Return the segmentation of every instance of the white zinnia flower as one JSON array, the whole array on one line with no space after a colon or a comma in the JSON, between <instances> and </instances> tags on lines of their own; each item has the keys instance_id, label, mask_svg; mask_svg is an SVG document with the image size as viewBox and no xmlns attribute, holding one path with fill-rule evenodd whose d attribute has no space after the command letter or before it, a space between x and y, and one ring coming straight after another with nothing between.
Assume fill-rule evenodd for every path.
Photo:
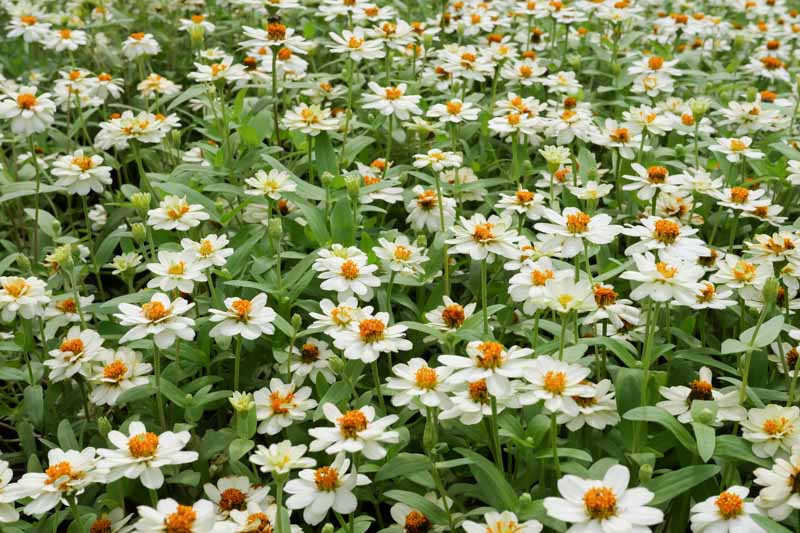
<instances>
[{"instance_id":1,"label":"white zinnia flower","mask_svg":"<svg viewBox=\"0 0 800 533\"><path fill-rule=\"evenodd\" d=\"M332 403L325 403L322 407L323 412L328 421L334 424L334 427L323 427L311 428L308 432L310 436L314 438L310 445L310 451L315 452L323 450L327 453L332 455L340 452L355 453L361 452L368 460L379 460L386 456L386 450L383 444L396 444L399 440L399 432L388 430L389 426L398 420L398 415L389 415L375 420L375 409L369 405L343 413Z\"/></svg>"},{"instance_id":2,"label":"white zinnia flower","mask_svg":"<svg viewBox=\"0 0 800 533\"><path fill-rule=\"evenodd\" d=\"M266 306L267 294L261 293L250 300L236 297L226 298L224 302L226 310L210 309L210 321L217 323L208 334L213 337L219 335L225 337L231 337L239 335L248 340L253 340L263 335L271 335L274 331L273 322L277 315L273 309Z\"/></svg>"}]
</instances>

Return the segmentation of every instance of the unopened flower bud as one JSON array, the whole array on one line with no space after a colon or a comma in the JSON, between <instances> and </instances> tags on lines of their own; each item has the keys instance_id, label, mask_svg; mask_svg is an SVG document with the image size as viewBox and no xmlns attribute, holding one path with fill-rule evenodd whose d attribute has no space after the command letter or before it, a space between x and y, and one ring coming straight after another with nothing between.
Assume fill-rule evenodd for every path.
<instances>
[{"instance_id":1,"label":"unopened flower bud","mask_svg":"<svg viewBox=\"0 0 800 533\"><path fill-rule=\"evenodd\" d=\"M700 121L703 117L709 110L711 106L711 101L708 97L702 96L691 99L690 108L692 112L693 117L692 118L696 121Z\"/></svg>"},{"instance_id":2,"label":"unopened flower bud","mask_svg":"<svg viewBox=\"0 0 800 533\"><path fill-rule=\"evenodd\" d=\"M685 145L681 144L676 144L674 148L675 152L676 158L681 159L685 157L686 153L686 149Z\"/></svg>"},{"instance_id":3,"label":"unopened flower bud","mask_svg":"<svg viewBox=\"0 0 800 533\"><path fill-rule=\"evenodd\" d=\"M113 428L110 422L105 416L102 416L97 419L98 430L101 436L105 437Z\"/></svg>"},{"instance_id":4,"label":"unopened flower bud","mask_svg":"<svg viewBox=\"0 0 800 533\"><path fill-rule=\"evenodd\" d=\"M763 290L762 292L765 304L769 307L768 312L776 304L780 286L777 278L773 277L766 280Z\"/></svg>"},{"instance_id":5,"label":"unopened flower bud","mask_svg":"<svg viewBox=\"0 0 800 533\"><path fill-rule=\"evenodd\" d=\"M345 180L346 187L349 195L353 197L357 197L359 193L360 185L360 179L356 177L352 176L347 176Z\"/></svg>"},{"instance_id":6,"label":"unopened flower bud","mask_svg":"<svg viewBox=\"0 0 800 533\"><path fill-rule=\"evenodd\" d=\"M150 208L151 198L151 194L143 192L139 192L131 195L131 203L136 210L142 212L146 212Z\"/></svg>"},{"instance_id":7,"label":"unopened flower bud","mask_svg":"<svg viewBox=\"0 0 800 533\"><path fill-rule=\"evenodd\" d=\"M425 248L427 245L427 239L425 235L421 233L417 236L417 237L415 241L415 246L422 248Z\"/></svg>"},{"instance_id":8,"label":"unopened flower bud","mask_svg":"<svg viewBox=\"0 0 800 533\"><path fill-rule=\"evenodd\" d=\"M530 494L531 493L525 492L518 498L520 508L524 508L532 503L532 498Z\"/></svg>"},{"instance_id":9,"label":"unopened flower bud","mask_svg":"<svg viewBox=\"0 0 800 533\"><path fill-rule=\"evenodd\" d=\"M326 523L323 527L321 531L321 533L334 533L335 529L333 525L329 523Z\"/></svg>"},{"instance_id":10,"label":"unopened flower bud","mask_svg":"<svg viewBox=\"0 0 800 533\"><path fill-rule=\"evenodd\" d=\"M271 239L278 240L282 239L282 223L280 218L274 217L269 220L268 229L269 227L269 235Z\"/></svg>"},{"instance_id":11,"label":"unopened flower bud","mask_svg":"<svg viewBox=\"0 0 800 533\"><path fill-rule=\"evenodd\" d=\"M52 261L61 266L70 266L73 264L72 257L72 247L69 243L56 248L51 255Z\"/></svg>"},{"instance_id":12,"label":"unopened flower bud","mask_svg":"<svg viewBox=\"0 0 800 533\"><path fill-rule=\"evenodd\" d=\"M302 326L302 318L300 314L296 313L292 315L291 320L291 324L292 326L295 331L299 331Z\"/></svg>"},{"instance_id":13,"label":"unopened flower bud","mask_svg":"<svg viewBox=\"0 0 800 533\"><path fill-rule=\"evenodd\" d=\"M139 244L145 241L147 236L147 232L144 223L134 223L131 227L131 231L134 241Z\"/></svg>"},{"instance_id":14,"label":"unopened flower bud","mask_svg":"<svg viewBox=\"0 0 800 533\"><path fill-rule=\"evenodd\" d=\"M758 91L756 87L750 87L748 88L746 97L749 102L754 102L756 99L758 95Z\"/></svg>"},{"instance_id":15,"label":"unopened flower bud","mask_svg":"<svg viewBox=\"0 0 800 533\"><path fill-rule=\"evenodd\" d=\"M192 24L189 28L188 32L192 43L199 44L203 42L205 32L205 28L200 24Z\"/></svg>"},{"instance_id":16,"label":"unopened flower bud","mask_svg":"<svg viewBox=\"0 0 800 533\"><path fill-rule=\"evenodd\" d=\"M650 481L652 477L653 473L653 466L649 464L645 464L640 466L639 471L639 478L640 482L644 483Z\"/></svg>"},{"instance_id":17,"label":"unopened flower bud","mask_svg":"<svg viewBox=\"0 0 800 533\"><path fill-rule=\"evenodd\" d=\"M326 171L324 172L323 172L320 178L320 179L323 186L324 187L328 188L335 178L335 177L331 172L327 171Z\"/></svg>"},{"instance_id":18,"label":"unopened flower bud","mask_svg":"<svg viewBox=\"0 0 800 533\"><path fill-rule=\"evenodd\" d=\"M580 55L574 54L569 54L566 59L569 65L575 70L579 70L580 68L582 59Z\"/></svg>"},{"instance_id":19,"label":"unopened flower bud","mask_svg":"<svg viewBox=\"0 0 800 533\"><path fill-rule=\"evenodd\" d=\"M243 413L250 411L255 405L252 395L249 393L244 393L236 391L232 395L228 400L233 407L236 412Z\"/></svg>"},{"instance_id":20,"label":"unopened flower bud","mask_svg":"<svg viewBox=\"0 0 800 533\"><path fill-rule=\"evenodd\" d=\"M339 356L333 355L329 359L330 366L334 373L338 374L342 372L344 368L344 362Z\"/></svg>"},{"instance_id":21,"label":"unopened flower bud","mask_svg":"<svg viewBox=\"0 0 800 533\"><path fill-rule=\"evenodd\" d=\"M16 260L17 264L22 271L29 272L31 269L31 265L30 261L27 256L22 254L18 254Z\"/></svg>"}]
</instances>

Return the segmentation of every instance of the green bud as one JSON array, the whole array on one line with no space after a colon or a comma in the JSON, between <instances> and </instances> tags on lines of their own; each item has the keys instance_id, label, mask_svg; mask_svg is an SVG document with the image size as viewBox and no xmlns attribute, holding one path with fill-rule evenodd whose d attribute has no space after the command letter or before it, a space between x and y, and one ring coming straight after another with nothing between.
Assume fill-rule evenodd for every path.
<instances>
[{"instance_id":1,"label":"green bud","mask_svg":"<svg viewBox=\"0 0 800 533\"><path fill-rule=\"evenodd\" d=\"M348 193L351 197L358 197L360 188L360 179L352 176L345 177L345 182Z\"/></svg>"},{"instance_id":2,"label":"green bud","mask_svg":"<svg viewBox=\"0 0 800 533\"><path fill-rule=\"evenodd\" d=\"M335 178L335 177L331 172L327 171L323 172L320 178L322 184L325 188L329 187Z\"/></svg>"},{"instance_id":3,"label":"green bud","mask_svg":"<svg viewBox=\"0 0 800 533\"><path fill-rule=\"evenodd\" d=\"M685 145L681 144L676 144L674 148L676 156L676 158L681 159L685 157L686 153L686 149Z\"/></svg>"},{"instance_id":4,"label":"green bud","mask_svg":"<svg viewBox=\"0 0 800 533\"><path fill-rule=\"evenodd\" d=\"M614 62L613 64L612 62L611 68L612 74L617 75L621 74L621 67L618 63Z\"/></svg>"},{"instance_id":5,"label":"green bud","mask_svg":"<svg viewBox=\"0 0 800 533\"><path fill-rule=\"evenodd\" d=\"M745 40L743 35L741 34L737 34L733 41L733 48L736 49L740 48L745 44Z\"/></svg>"},{"instance_id":6,"label":"green bud","mask_svg":"<svg viewBox=\"0 0 800 533\"><path fill-rule=\"evenodd\" d=\"M772 311L777 302L780 286L777 278L773 277L764 282L763 295L764 301L767 307L764 311L768 313Z\"/></svg>"},{"instance_id":7,"label":"green bud","mask_svg":"<svg viewBox=\"0 0 800 533\"><path fill-rule=\"evenodd\" d=\"M321 533L334 533L335 529L335 528L332 524L328 523L326 523L323 527L321 531Z\"/></svg>"},{"instance_id":8,"label":"green bud","mask_svg":"<svg viewBox=\"0 0 800 533\"><path fill-rule=\"evenodd\" d=\"M131 225L131 231L134 241L138 244L140 244L146 240L147 236L147 232L144 223L135 223Z\"/></svg>"},{"instance_id":9,"label":"green bud","mask_svg":"<svg viewBox=\"0 0 800 533\"><path fill-rule=\"evenodd\" d=\"M329 359L330 366L334 373L338 374L342 372L344 368L344 362L339 356L333 355Z\"/></svg>"},{"instance_id":10,"label":"green bud","mask_svg":"<svg viewBox=\"0 0 800 533\"><path fill-rule=\"evenodd\" d=\"M22 254L18 254L16 260L17 264L22 271L29 272L31 269L31 263L28 257Z\"/></svg>"},{"instance_id":11,"label":"green bud","mask_svg":"<svg viewBox=\"0 0 800 533\"><path fill-rule=\"evenodd\" d=\"M758 91L756 87L749 87L747 91L747 95L746 97L749 102L754 102L756 99L758 95Z\"/></svg>"},{"instance_id":12,"label":"green bud","mask_svg":"<svg viewBox=\"0 0 800 533\"><path fill-rule=\"evenodd\" d=\"M66 244L56 248L53 252L51 256L54 262L62 266L71 266L73 263L72 252L72 248L70 244Z\"/></svg>"},{"instance_id":13,"label":"green bud","mask_svg":"<svg viewBox=\"0 0 800 533\"><path fill-rule=\"evenodd\" d=\"M141 192L137 192L131 196L131 203L136 210L140 212L146 212L150 208L151 200L151 196L149 193Z\"/></svg>"},{"instance_id":14,"label":"green bud","mask_svg":"<svg viewBox=\"0 0 800 533\"><path fill-rule=\"evenodd\" d=\"M250 393L234 392L232 396L228 399L229 402L237 413L246 413L256 406L255 405L252 395Z\"/></svg>"},{"instance_id":15,"label":"green bud","mask_svg":"<svg viewBox=\"0 0 800 533\"><path fill-rule=\"evenodd\" d=\"M582 59L580 55L574 54L568 54L567 57L567 61L573 70L579 70L581 65Z\"/></svg>"},{"instance_id":16,"label":"green bud","mask_svg":"<svg viewBox=\"0 0 800 533\"><path fill-rule=\"evenodd\" d=\"M295 331L299 331L301 329L302 325L302 318L300 314L296 313L292 315L291 320L291 324L293 328Z\"/></svg>"},{"instance_id":17,"label":"green bud","mask_svg":"<svg viewBox=\"0 0 800 533\"><path fill-rule=\"evenodd\" d=\"M424 248L427 246L427 239L425 235L421 233L416 237L415 244L417 247Z\"/></svg>"},{"instance_id":18,"label":"green bud","mask_svg":"<svg viewBox=\"0 0 800 533\"><path fill-rule=\"evenodd\" d=\"M650 481L652 477L653 473L653 466L650 464L642 464L639 469L639 478L640 482L644 483Z\"/></svg>"},{"instance_id":19,"label":"green bud","mask_svg":"<svg viewBox=\"0 0 800 533\"><path fill-rule=\"evenodd\" d=\"M101 436L105 437L113 428L109 420L104 416L97 418L98 430Z\"/></svg>"},{"instance_id":20,"label":"green bud","mask_svg":"<svg viewBox=\"0 0 800 533\"><path fill-rule=\"evenodd\" d=\"M269 220L268 226L270 238L279 241L282 237L282 223L280 218L274 217Z\"/></svg>"},{"instance_id":21,"label":"green bud","mask_svg":"<svg viewBox=\"0 0 800 533\"><path fill-rule=\"evenodd\" d=\"M205 32L205 28L199 24L192 24L189 29L189 33L192 43L199 44L203 42Z\"/></svg>"},{"instance_id":22,"label":"green bud","mask_svg":"<svg viewBox=\"0 0 800 533\"><path fill-rule=\"evenodd\" d=\"M524 508L531 504L532 502L532 497L529 492L525 492L518 498L520 508Z\"/></svg>"},{"instance_id":23,"label":"green bud","mask_svg":"<svg viewBox=\"0 0 800 533\"><path fill-rule=\"evenodd\" d=\"M700 121L709 110L711 106L711 99L704 96L691 99L690 104L690 108L692 112L693 118L696 121Z\"/></svg>"}]
</instances>

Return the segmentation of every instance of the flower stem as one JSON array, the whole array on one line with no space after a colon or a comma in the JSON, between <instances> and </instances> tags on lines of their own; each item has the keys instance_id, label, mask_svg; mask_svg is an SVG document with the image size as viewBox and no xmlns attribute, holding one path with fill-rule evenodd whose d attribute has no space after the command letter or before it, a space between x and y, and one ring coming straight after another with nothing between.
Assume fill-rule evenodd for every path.
<instances>
[{"instance_id":1,"label":"flower stem","mask_svg":"<svg viewBox=\"0 0 800 533\"><path fill-rule=\"evenodd\" d=\"M483 321L483 334L488 336L489 332L488 311L488 298L487 291L488 293L487 273L488 267L486 257L481 262L481 293Z\"/></svg>"},{"instance_id":2,"label":"flower stem","mask_svg":"<svg viewBox=\"0 0 800 533\"><path fill-rule=\"evenodd\" d=\"M161 390L161 357L160 350L157 345L154 344L154 369L156 388L156 398L159 420L163 431L167 431L166 417L165 419L163 401Z\"/></svg>"},{"instance_id":3,"label":"flower stem","mask_svg":"<svg viewBox=\"0 0 800 533\"><path fill-rule=\"evenodd\" d=\"M233 390L238 392L239 388L240 368L242 346L243 342L241 336L237 336L236 339L234 369L234 379Z\"/></svg>"},{"instance_id":4,"label":"flower stem","mask_svg":"<svg viewBox=\"0 0 800 533\"><path fill-rule=\"evenodd\" d=\"M551 446L553 457L554 466L556 477L556 482L561 477L561 473L557 442L557 435L558 427L556 419L556 415L554 412L551 416Z\"/></svg>"},{"instance_id":5,"label":"flower stem","mask_svg":"<svg viewBox=\"0 0 800 533\"><path fill-rule=\"evenodd\" d=\"M384 398L382 392L380 377L377 360L371 364L374 383L380 407L383 413L387 413Z\"/></svg>"}]
</instances>

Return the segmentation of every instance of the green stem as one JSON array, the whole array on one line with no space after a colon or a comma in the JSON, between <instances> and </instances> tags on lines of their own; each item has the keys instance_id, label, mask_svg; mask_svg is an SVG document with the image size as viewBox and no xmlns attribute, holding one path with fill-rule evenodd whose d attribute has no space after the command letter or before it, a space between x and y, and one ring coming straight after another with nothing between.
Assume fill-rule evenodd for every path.
<instances>
[{"instance_id":1,"label":"green stem","mask_svg":"<svg viewBox=\"0 0 800 533\"><path fill-rule=\"evenodd\" d=\"M40 192L40 173L41 175L35 148L35 144L31 135L28 138L31 155L31 159L33 163L35 172L35 183L34 206L35 211L34 216L33 241L33 251L34 265L39 266L39 244L38 240L39 226L39 210L40 202L39 198Z\"/></svg>"},{"instance_id":2,"label":"green stem","mask_svg":"<svg viewBox=\"0 0 800 533\"><path fill-rule=\"evenodd\" d=\"M237 336L236 339L234 369L234 378L233 391L239 391L240 366L241 358L241 354L243 342L241 336Z\"/></svg>"},{"instance_id":3,"label":"green stem","mask_svg":"<svg viewBox=\"0 0 800 533\"><path fill-rule=\"evenodd\" d=\"M558 427L556 419L556 415L554 412L551 416L551 446L553 457L554 466L556 477L556 482L561 476L560 462L558 453L557 438Z\"/></svg>"},{"instance_id":4,"label":"green stem","mask_svg":"<svg viewBox=\"0 0 800 533\"><path fill-rule=\"evenodd\" d=\"M374 383L376 390L380 407L383 413L387 413L384 398L382 392L380 377L377 360L371 364Z\"/></svg>"},{"instance_id":5,"label":"green stem","mask_svg":"<svg viewBox=\"0 0 800 533\"><path fill-rule=\"evenodd\" d=\"M489 336L488 306L488 290L487 275L488 267L487 260L485 257L481 262L481 294L483 322L483 332L485 336Z\"/></svg>"},{"instance_id":6,"label":"green stem","mask_svg":"<svg viewBox=\"0 0 800 533\"><path fill-rule=\"evenodd\" d=\"M161 357L160 350L157 345L154 344L154 375L156 386L156 398L159 420L163 431L167 431L166 417L165 419L163 401L161 390Z\"/></svg>"}]
</instances>

